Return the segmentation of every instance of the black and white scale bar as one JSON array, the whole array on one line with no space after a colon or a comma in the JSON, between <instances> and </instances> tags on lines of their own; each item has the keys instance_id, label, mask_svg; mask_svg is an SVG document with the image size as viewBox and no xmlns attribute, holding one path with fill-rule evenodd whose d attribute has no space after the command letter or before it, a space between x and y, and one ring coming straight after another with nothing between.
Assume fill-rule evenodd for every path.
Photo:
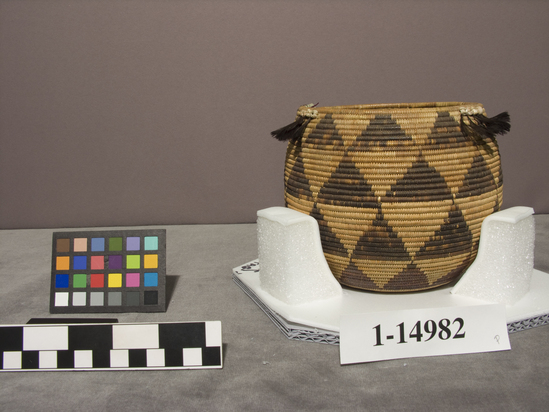
<instances>
[{"instance_id":1,"label":"black and white scale bar","mask_svg":"<svg viewBox=\"0 0 549 412\"><path fill-rule=\"evenodd\" d=\"M75 370L128 370L205 369L222 368L222 333L220 321L202 322L109 324L92 324L4 325L0 326L0 371L52 371Z\"/></svg>"}]
</instances>

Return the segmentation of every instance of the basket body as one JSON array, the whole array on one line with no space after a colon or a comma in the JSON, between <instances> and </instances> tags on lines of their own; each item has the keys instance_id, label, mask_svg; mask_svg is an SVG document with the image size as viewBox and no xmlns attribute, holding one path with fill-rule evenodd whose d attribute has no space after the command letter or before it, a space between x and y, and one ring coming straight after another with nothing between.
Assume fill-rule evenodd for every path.
<instances>
[{"instance_id":1,"label":"basket body","mask_svg":"<svg viewBox=\"0 0 549 412\"><path fill-rule=\"evenodd\" d=\"M309 122L301 139L289 141L285 165L285 201L287 206L315 217L319 224L324 253L332 272L341 284L367 290L389 292L404 292L428 289L449 283L464 272L476 256L483 218L500 209L503 185L499 152L495 138L480 144L463 133L460 124L462 110L472 108L484 112L482 105L475 103L419 103L412 104L317 107L318 116Z\"/></svg>"}]
</instances>

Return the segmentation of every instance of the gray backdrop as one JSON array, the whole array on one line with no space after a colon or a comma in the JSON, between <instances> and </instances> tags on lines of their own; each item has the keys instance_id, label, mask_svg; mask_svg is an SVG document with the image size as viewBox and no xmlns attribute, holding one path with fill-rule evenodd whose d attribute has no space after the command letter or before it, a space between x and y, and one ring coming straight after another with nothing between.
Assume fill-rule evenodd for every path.
<instances>
[{"instance_id":1,"label":"gray backdrop","mask_svg":"<svg viewBox=\"0 0 549 412\"><path fill-rule=\"evenodd\" d=\"M504 173L504 207L522 205L534 207L537 213L549 213L547 150L549 146L546 129L549 118L549 1L505 0L462 1L448 0L292 1L224 0L214 1L104 0L0 1L0 228L82 227L89 226L255 222L257 209L283 204L283 171L285 144L270 138L270 131L291 122L300 103L316 102L325 105L436 101L470 101L483 103L489 115L510 111L513 131L499 139Z\"/></svg>"}]
</instances>

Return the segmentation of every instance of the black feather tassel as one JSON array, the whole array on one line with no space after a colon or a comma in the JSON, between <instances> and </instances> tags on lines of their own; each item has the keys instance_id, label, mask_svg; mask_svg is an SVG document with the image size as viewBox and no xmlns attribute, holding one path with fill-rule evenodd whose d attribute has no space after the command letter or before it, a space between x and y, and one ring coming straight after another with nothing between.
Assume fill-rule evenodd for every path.
<instances>
[{"instance_id":1,"label":"black feather tassel","mask_svg":"<svg viewBox=\"0 0 549 412\"><path fill-rule=\"evenodd\" d=\"M318 117L318 111L312 109L318 105L318 103L315 104L311 103L300 107L304 108L298 111L296 120L288 125L271 132L271 135L280 141L286 141L291 140L295 141L301 138L311 120Z\"/></svg>"},{"instance_id":2,"label":"black feather tassel","mask_svg":"<svg viewBox=\"0 0 549 412\"><path fill-rule=\"evenodd\" d=\"M271 132L271 135L280 141L296 140L302 136L308 124L312 119L301 116L297 116L296 120L290 124Z\"/></svg>"},{"instance_id":3,"label":"black feather tassel","mask_svg":"<svg viewBox=\"0 0 549 412\"><path fill-rule=\"evenodd\" d=\"M485 139L487 138L492 139L499 134L503 135L510 131L510 117L508 112L503 112L491 118L489 118L484 115L479 113L471 114L464 112L461 118L461 125L462 129L466 134L476 138ZM465 117L468 122L463 122Z\"/></svg>"},{"instance_id":4,"label":"black feather tassel","mask_svg":"<svg viewBox=\"0 0 549 412\"><path fill-rule=\"evenodd\" d=\"M473 138L477 143L485 148L489 154L493 154L493 150L488 144L487 140L493 140L497 134L503 135L510 131L510 117L508 112L503 112L491 118L489 118L483 114L474 112L472 113L463 110L461 117L461 129L464 134ZM467 118L467 122L463 121Z\"/></svg>"}]
</instances>

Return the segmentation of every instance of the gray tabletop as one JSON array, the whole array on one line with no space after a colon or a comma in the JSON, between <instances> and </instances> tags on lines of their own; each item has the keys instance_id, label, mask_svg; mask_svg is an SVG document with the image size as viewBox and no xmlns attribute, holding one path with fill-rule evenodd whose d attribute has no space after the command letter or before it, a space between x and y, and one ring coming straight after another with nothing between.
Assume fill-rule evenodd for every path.
<instances>
[{"instance_id":1,"label":"gray tabletop","mask_svg":"<svg viewBox=\"0 0 549 412\"><path fill-rule=\"evenodd\" d=\"M545 411L549 400L549 327L545 326L510 334L512 351L408 359L344 366L339 365L339 348L335 346L286 339L267 317L232 281L232 268L257 258L256 224L230 225L167 226L167 281L169 305L166 313L132 313L99 315L115 318L122 322L156 322L221 320L223 327L224 367L220 370L45 372L0 372L0 410L163 411L194 410L387 410L450 411L458 410L509 411ZM49 317L49 291L52 230L0 230L0 323L5 324L24 324L31 318ZM549 215L536 215L536 269L549 272ZM91 313L77 317L98 317Z\"/></svg>"}]
</instances>

